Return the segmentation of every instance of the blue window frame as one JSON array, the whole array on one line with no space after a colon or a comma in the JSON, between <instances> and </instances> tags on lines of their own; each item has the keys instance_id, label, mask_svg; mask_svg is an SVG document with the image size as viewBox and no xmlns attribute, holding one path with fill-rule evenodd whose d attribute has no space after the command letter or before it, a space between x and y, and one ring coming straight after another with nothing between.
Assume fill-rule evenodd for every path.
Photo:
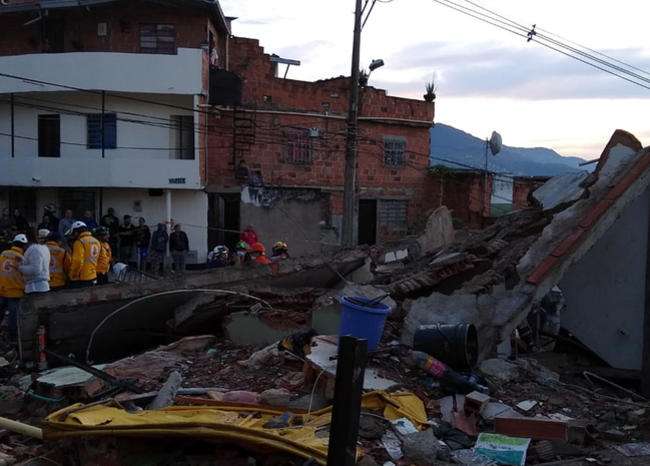
<instances>
[{"instance_id":1,"label":"blue window frame","mask_svg":"<svg viewBox=\"0 0 650 466\"><path fill-rule=\"evenodd\" d=\"M102 149L102 114L89 114L87 117L87 147L90 149ZM116 149L117 145L117 138L116 113L106 113L103 115L104 129L104 149Z\"/></svg>"}]
</instances>

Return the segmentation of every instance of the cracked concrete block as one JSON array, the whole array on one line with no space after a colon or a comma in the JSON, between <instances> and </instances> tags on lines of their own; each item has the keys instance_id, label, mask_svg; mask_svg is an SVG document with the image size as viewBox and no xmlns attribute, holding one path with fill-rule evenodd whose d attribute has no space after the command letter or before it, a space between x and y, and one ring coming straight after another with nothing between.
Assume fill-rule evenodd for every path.
<instances>
[{"instance_id":1,"label":"cracked concrete block","mask_svg":"<svg viewBox=\"0 0 650 466\"><path fill-rule=\"evenodd\" d=\"M423 254L427 254L450 244L454 241L455 233L451 213L447 207L441 206L432 213L429 217L424 232L417 240Z\"/></svg>"}]
</instances>

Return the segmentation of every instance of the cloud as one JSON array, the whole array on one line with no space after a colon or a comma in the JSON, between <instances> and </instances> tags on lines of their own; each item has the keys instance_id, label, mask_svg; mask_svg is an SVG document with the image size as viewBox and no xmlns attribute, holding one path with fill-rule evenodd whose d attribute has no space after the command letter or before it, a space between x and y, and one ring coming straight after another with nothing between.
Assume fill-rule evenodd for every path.
<instances>
[{"instance_id":1,"label":"cloud","mask_svg":"<svg viewBox=\"0 0 650 466\"><path fill-rule=\"evenodd\" d=\"M387 62L392 69L400 71L383 75L380 82L392 90L413 95L420 95L425 81L429 80L434 69L438 79L439 95L456 96L485 96L518 98L531 100L605 98L650 98L650 90L635 85L535 44L517 47L510 47L496 44L474 43L458 45L441 42L431 42L408 47L390 57ZM650 59L639 47L604 52L642 68L650 69ZM403 80L401 76L410 76L411 80ZM412 76L419 76L420 80L413 80Z\"/></svg>"}]
</instances>

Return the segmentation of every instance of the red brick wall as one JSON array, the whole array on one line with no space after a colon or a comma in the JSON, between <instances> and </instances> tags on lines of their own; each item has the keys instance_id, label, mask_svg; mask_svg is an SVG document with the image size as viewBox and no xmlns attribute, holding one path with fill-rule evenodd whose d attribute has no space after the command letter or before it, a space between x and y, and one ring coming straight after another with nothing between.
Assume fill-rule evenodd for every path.
<instances>
[{"instance_id":1,"label":"red brick wall","mask_svg":"<svg viewBox=\"0 0 650 466\"><path fill-rule=\"evenodd\" d=\"M513 184L513 210L519 210L532 206L528 201L529 194L545 183L549 179L531 178L515 178Z\"/></svg>"},{"instance_id":2,"label":"red brick wall","mask_svg":"<svg viewBox=\"0 0 650 466\"><path fill-rule=\"evenodd\" d=\"M255 119L255 143L242 158L250 170L260 172L266 186L318 187L332 191L330 209L333 216L342 214L342 193L344 178L346 115L348 104L347 88L349 80L344 78L312 82L306 82L276 78L273 65L256 40L232 37L230 44L230 69L243 78L243 106L256 111L243 114ZM359 194L363 197L405 199L410 200L408 210L409 224L415 224L429 206L426 194L430 125L422 122L433 122L434 105L426 102L387 96L385 91L369 88L363 92L359 132L358 165ZM233 160L233 114L231 110L222 109L217 116L210 119L210 136L208 162L208 176L211 189L217 190L239 186L242 182L235 179ZM318 128L320 135L312 140L312 164L298 165L287 162L284 156L286 148L286 133L299 128ZM395 168L384 165L383 136L397 136L406 139L406 165ZM374 117L410 120L414 122L365 121L363 117ZM308 113L300 115L290 113Z\"/></svg>"},{"instance_id":3,"label":"red brick wall","mask_svg":"<svg viewBox=\"0 0 650 466\"><path fill-rule=\"evenodd\" d=\"M89 11L85 7L48 10L49 14L43 21L47 22L62 19L65 23L65 52L92 51L101 51L135 53L140 52L139 39L140 23L155 23L174 24L176 28L177 47L199 48L202 43L207 43L207 33L210 20L203 12L191 10L159 7L149 3L145 5L133 2L127 4L91 7ZM37 12L23 12L0 15L0 28L3 32L0 44L0 55L12 55L44 52L41 40L41 20L29 26L22 25L37 16ZM97 25L102 22L108 23L108 37L97 37ZM219 37L217 43L225 42L225 37Z\"/></svg>"},{"instance_id":4,"label":"red brick wall","mask_svg":"<svg viewBox=\"0 0 650 466\"><path fill-rule=\"evenodd\" d=\"M436 172L432 172L429 178L426 193L427 203L434 209L444 204L452 213L452 217L462 222L463 226L471 228L482 228L486 223L486 219L490 216L492 184L492 175L488 176L486 195L483 195L484 175L480 173L443 170Z\"/></svg>"}]
</instances>

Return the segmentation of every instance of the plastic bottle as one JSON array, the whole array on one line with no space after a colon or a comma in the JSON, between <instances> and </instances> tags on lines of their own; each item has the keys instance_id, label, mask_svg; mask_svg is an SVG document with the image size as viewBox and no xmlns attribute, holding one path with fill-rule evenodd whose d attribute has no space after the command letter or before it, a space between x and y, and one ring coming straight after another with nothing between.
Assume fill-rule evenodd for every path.
<instances>
[{"instance_id":1,"label":"plastic bottle","mask_svg":"<svg viewBox=\"0 0 650 466\"><path fill-rule=\"evenodd\" d=\"M477 391L483 393L489 393L488 388L477 383L458 373L442 362L425 353L417 351L411 351L410 356L410 362L415 366L420 368L440 382L441 385L458 393L467 394L473 391Z\"/></svg>"}]
</instances>

